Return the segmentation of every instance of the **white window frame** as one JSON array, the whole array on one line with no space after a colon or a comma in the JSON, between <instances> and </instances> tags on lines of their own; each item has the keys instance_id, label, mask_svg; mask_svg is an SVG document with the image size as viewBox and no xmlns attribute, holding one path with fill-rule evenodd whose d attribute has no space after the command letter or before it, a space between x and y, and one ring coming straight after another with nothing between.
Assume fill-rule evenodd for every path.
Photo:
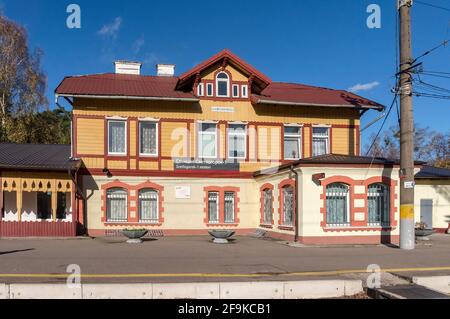
<instances>
[{"instance_id":1,"label":"white window frame","mask_svg":"<svg viewBox=\"0 0 450 319\"><path fill-rule=\"evenodd\" d=\"M207 83L206 86L206 96L210 97L214 96L214 92L213 83ZM209 88L211 89L210 92L212 93L209 93Z\"/></svg>"},{"instance_id":2,"label":"white window frame","mask_svg":"<svg viewBox=\"0 0 450 319\"><path fill-rule=\"evenodd\" d=\"M285 145L285 138L288 137L292 137L297 138L297 140L299 148L299 154L298 158L284 158L286 160L298 160L303 158L303 126L294 124L290 125L285 125L285 128L292 127L296 128L299 130L299 134L287 133L284 130L283 143L283 148ZM284 157L285 154L283 154L283 158Z\"/></svg>"},{"instance_id":3,"label":"white window frame","mask_svg":"<svg viewBox=\"0 0 450 319\"><path fill-rule=\"evenodd\" d=\"M127 155L127 143L128 135L127 120L125 119L107 119L108 135L108 141L107 145L108 149L108 155L118 156L122 156ZM112 122L120 123L124 123L125 136L124 147L125 151L123 152L111 152L110 149L110 123L114 123Z\"/></svg>"},{"instance_id":4,"label":"white window frame","mask_svg":"<svg viewBox=\"0 0 450 319\"><path fill-rule=\"evenodd\" d=\"M231 81L230 76L228 73L221 71L223 72L219 72L216 76L215 85L216 83L216 96L219 97L230 97L230 83ZM227 94L225 95L220 95L219 92L219 82L226 82L227 86ZM220 74L224 74L227 76L227 80L221 79L219 79L219 75L222 75Z\"/></svg>"},{"instance_id":5,"label":"white window frame","mask_svg":"<svg viewBox=\"0 0 450 319\"><path fill-rule=\"evenodd\" d=\"M326 146L326 153L321 155L331 154L330 145L330 138L331 126L321 125L314 125L316 126L312 126L311 137L312 149L314 150L313 144L314 142L314 138L326 139L322 136L314 136L314 129L317 128L322 128L327 129ZM311 156L319 156L317 155L311 154Z\"/></svg>"},{"instance_id":6,"label":"white window frame","mask_svg":"<svg viewBox=\"0 0 450 319\"><path fill-rule=\"evenodd\" d=\"M230 159L238 159L245 160L247 157L247 138L248 128L246 124L242 123L228 123L227 132L227 158ZM245 143L244 148L244 157L234 157L230 156L230 136L244 136ZM243 126L245 127L245 131L242 133L230 133L229 127L234 125L238 125Z\"/></svg>"},{"instance_id":7,"label":"white window frame","mask_svg":"<svg viewBox=\"0 0 450 319\"><path fill-rule=\"evenodd\" d=\"M142 157L158 157L159 155L159 122L155 120L139 120L139 132L138 136L139 140L139 155ZM142 153L141 146L141 124L144 123L151 123L156 125L156 153L154 154L150 154Z\"/></svg>"},{"instance_id":8,"label":"white window frame","mask_svg":"<svg viewBox=\"0 0 450 319\"><path fill-rule=\"evenodd\" d=\"M242 85L241 88L241 97L244 98L248 98L248 85L244 84L246 85Z\"/></svg>"},{"instance_id":9,"label":"white window frame","mask_svg":"<svg viewBox=\"0 0 450 319\"><path fill-rule=\"evenodd\" d=\"M197 152L198 158L203 159L217 159L218 155L218 127L217 122L198 122L197 125L197 132L198 136L197 141ZM214 156L203 156L202 151L203 147L202 146L202 136L204 135L214 135L215 137L215 152ZM210 132L203 132L201 129L203 124L214 124L216 128L214 133Z\"/></svg>"},{"instance_id":10,"label":"white window frame","mask_svg":"<svg viewBox=\"0 0 450 319\"><path fill-rule=\"evenodd\" d=\"M205 84L202 83L198 84L197 89L197 95L200 96L204 96L204 85Z\"/></svg>"},{"instance_id":11,"label":"white window frame","mask_svg":"<svg viewBox=\"0 0 450 319\"><path fill-rule=\"evenodd\" d=\"M239 90L239 85L237 84L233 84L232 87L232 96L233 98L237 98L241 97L239 95L240 88ZM237 89L237 94L235 94L235 89Z\"/></svg>"}]
</instances>

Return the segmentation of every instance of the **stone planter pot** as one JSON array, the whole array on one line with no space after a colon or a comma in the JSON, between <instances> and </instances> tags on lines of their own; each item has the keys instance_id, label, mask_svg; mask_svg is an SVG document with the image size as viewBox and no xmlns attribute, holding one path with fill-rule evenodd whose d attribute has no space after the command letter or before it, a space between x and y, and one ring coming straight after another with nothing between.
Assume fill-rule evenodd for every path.
<instances>
[{"instance_id":1,"label":"stone planter pot","mask_svg":"<svg viewBox=\"0 0 450 319\"><path fill-rule=\"evenodd\" d=\"M127 243L134 244L141 243L143 242L141 238L145 236L148 232L148 230L122 230L122 234L128 238Z\"/></svg>"},{"instance_id":2,"label":"stone planter pot","mask_svg":"<svg viewBox=\"0 0 450 319\"><path fill-rule=\"evenodd\" d=\"M235 233L234 231L224 230L212 230L208 233L214 238L213 242L217 244L225 244L229 243L228 239L232 237Z\"/></svg>"},{"instance_id":3,"label":"stone planter pot","mask_svg":"<svg viewBox=\"0 0 450 319\"><path fill-rule=\"evenodd\" d=\"M426 241L430 239L428 237L434 233L434 230L430 229L415 229L415 235L417 240L424 240Z\"/></svg>"}]
</instances>

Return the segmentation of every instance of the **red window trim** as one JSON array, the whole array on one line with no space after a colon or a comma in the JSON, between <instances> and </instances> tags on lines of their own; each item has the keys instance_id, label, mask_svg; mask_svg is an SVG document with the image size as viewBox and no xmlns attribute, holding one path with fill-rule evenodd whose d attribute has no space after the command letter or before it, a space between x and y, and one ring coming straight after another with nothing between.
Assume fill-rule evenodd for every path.
<instances>
[{"instance_id":1,"label":"red window trim","mask_svg":"<svg viewBox=\"0 0 450 319\"><path fill-rule=\"evenodd\" d=\"M130 185L117 180L112 182L102 185L101 189L102 205L101 209L102 213L102 222L107 226L151 226L153 227L160 226L164 223L164 219L163 215L164 211L164 186L147 181L137 185ZM107 219L106 204L107 200L106 196L107 190L112 188L121 188L126 190L128 199L127 214L127 222L108 222ZM139 191L144 189L153 189L158 191L158 216L159 218L158 223L139 223L139 212L138 197ZM136 203L132 208L131 202ZM132 190L134 193L132 196ZM136 217L131 217L133 215Z\"/></svg>"},{"instance_id":2,"label":"red window trim","mask_svg":"<svg viewBox=\"0 0 450 319\"><path fill-rule=\"evenodd\" d=\"M398 224L395 219L395 215L398 209L395 205L395 202L398 196L395 192L395 188L397 185L397 181L388 177L382 176L377 176L364 180L355 180L346 176L332 176L322 181L323 191L321 195L321 200L324 202L320 211L323 216L320 226L326 231L350 232L353 231L385 231L394 230ZM327 186L335 183L341 183L349 186L350 216L350 223L349 227L335 228L337 227L328 227L326 219L326 192ZM389 186L390 190L390 226L386 227L374 227L368 225L368 186L375 183L380 183ZM355 186L365 186L365 194L355 194ZM358 213L364 213L364 221L356 221L354 215ZM364 200L364 207L355 207L355 200Z\"/></svg>"},{"instance_id":3,"label":"red window trim","mask_svg":"<svg viewBox=\"0 0 450 319\"><path fill-rule=\"evenodd\" d=\"M263 185L262 185L260 189L260 227L269 228L273 228L274 222L275 224L274 209L274 198L275 200L274 191L274 187L271 183L267 183ZM265 223L264 218L264 191L268 189L272 191L272 220L271 224Z\"/></svg>"},{"instance_id":4,"label":"red window trim","mask_svg":"<svg viewBox=\"0 0 450 319\"><path fill-rule=\"evenodd\" d=\"M223 187L211 186L209 187L204 187L204 223L209 227L236 227L239 225L240 221L238 216L240 211L239 205L240 201L239 193L240 191L240 187L227 187L229 186ZM208 212L209 192L219 192L219 224L210 224L209 221ZM235 192L235 202L234 200L235 208L234 224L225 223L225 192Z\"/></svg>"},{"instance_id":5,"label":"red window trim","mask_svg":"<svg viewBox=\"0 0 450 319\"><path fill-rule=\"evenodd\" d=\"M297 192L295 188L295 181L291 179L285 179L278 184L278 190L279 194L278 199L279 203L279 207L278 211L279 213L278 228L281 230L294 230L294 226L297 221L296 220L295 212L295 208L297 204ZM283 193L282 189L289 186L294 189L294 205L293 220L293 224L292 226L288 225L283 225L284 215L284 208L283 201L284 203Z\"/></svg>"}]
</instances>

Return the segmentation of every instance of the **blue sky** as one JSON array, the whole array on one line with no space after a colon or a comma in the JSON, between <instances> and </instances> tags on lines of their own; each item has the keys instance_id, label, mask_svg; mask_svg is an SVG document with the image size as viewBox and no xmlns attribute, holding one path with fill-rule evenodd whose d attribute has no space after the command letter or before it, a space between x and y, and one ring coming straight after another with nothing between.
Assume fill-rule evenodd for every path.
<instances>
[{"instance_id":1,"label":"blue sky","mask_svg":"<svg viewBox=\"0 0 450 319\"><path fill-rule=\"evenodd\" d=\"M137 0L124 1L52 0L0 0L0 6L8 17L25 26L28 31L31 46L43 49L44 53L43 66L48 75L48 93L50 104L54 105L53 91L65 75L113 72L113 61L119 59L130 59L144 62L143 73L154 74L154 64L159 63L176 63L176 73L180 74L224 48L228 48L275 81L295 82L340 89L348 89L357 85L362 89L357 93L386 105L391 104L396 61L395 0L305 0L253 1L231 0L159 1ZM416 56L439 44L450 35L450 12L416 3L413 9L413 48ZM416 122L422 126L428 126L435 130L449 132L450 100L431 99L421 97L414 100ZM434 52L422 60L426 70L450 72L450 45ZM82 28L78 30L66 28L66 7L73 2L81 6ZM365 11L369 4L377 4L381 6L382 29L370 29L365 25L369 14ZM450 89L450 79L423 77L427 82ZM381 126L380 122L363 133L363 144ZM438 6L450 7L449 0L421 0ZM376 112L371 112L363 118L363 125L380 115ZM394 110L385 128L396 123L397 116Z\"/></svg>"}]
</instances>

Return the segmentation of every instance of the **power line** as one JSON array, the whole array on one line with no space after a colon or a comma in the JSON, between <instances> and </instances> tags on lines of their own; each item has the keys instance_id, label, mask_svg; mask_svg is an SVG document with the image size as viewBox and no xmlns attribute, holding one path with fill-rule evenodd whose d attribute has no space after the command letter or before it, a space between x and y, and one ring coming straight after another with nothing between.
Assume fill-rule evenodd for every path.
<instances>
[{"instance_id":1,"label":"power line","mask_svg":"<svg viewBox=\"0 0 450 319\"><path fill-rule=\"evenodd\" d=\"M366 156L370 156L369 155L378 139L385 125L394 106L397 100L398 95L398 91L396 94L395 92L394 98L386 115L382 124L373 141L371 145L366 153ZM375 157L376 156L372 157L375 158Z\"/></svg>"},{"instance_id":2,"label":"power line","mask_svg":"<svg viewBox=\"0 0 450 319\"><path fill-rule=\"evenodd\" d=\"M432 7L436 9L444 10L445 11L450 12L450 8L448 8L440 6L434 4L428 3L421 1L417 0L414 2L425 6L427 6Z\"/></svg>"}]
</instances>

